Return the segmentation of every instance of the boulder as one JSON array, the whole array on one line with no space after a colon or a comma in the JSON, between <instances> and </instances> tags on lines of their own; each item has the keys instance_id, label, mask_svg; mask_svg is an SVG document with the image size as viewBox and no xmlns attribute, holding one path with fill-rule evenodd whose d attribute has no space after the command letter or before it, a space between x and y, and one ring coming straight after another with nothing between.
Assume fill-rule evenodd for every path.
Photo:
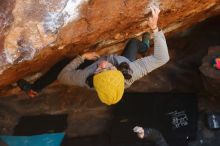
<instances>
[{"instance_id":1,"label":"boulder","mask_svg":"<svg viewBox=\"0 0 220 146\"><path fill-rule=\"evenodd\" d=\"M129 38L138 36L144 32L149 30L146 23L150 13L149 6L153 4L159 5L162 11L160 16L159 25L164 31L168 35L186 28L220 12L219 0L177 0L173 1L165 0L145 0L141 1L131 0L113 0L109 1L97 0L35 0L36 1L3 0L0 5L0 54L0 88L10 84L28 75L43 71L47 69L63 57L68 55L73 56L80 53L88 51L96 51L105 53L114 53L120 51L123 47L117 47L117 43L122 42ZM107 47L116 45L113 50L106 50Z\"/></svg>"}]
</instances>

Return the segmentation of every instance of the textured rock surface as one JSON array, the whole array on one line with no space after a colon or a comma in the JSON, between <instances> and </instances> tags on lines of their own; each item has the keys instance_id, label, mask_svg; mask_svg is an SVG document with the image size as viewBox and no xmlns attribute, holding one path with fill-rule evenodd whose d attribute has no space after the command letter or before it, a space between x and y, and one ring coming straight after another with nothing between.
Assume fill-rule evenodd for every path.
<instances>
[{"instance_id":1,"label":"textured rock surface","mask_svg":"<svg viewBox=\"0 0 220 146\"><path fill-rule=\"evenodd\" d=\"M1 90L0 111L0 133L5 134L9 134L13 133L13 127L19 122L19 118L23 116L45 114L50 114L54 115L59 114L68 114L68 126L66 131L69 136L81 136L89 134L94 134L101 133L108 124L112 116L109 108L100 103L95 92L85 89L77 87L70 87L61 85L56 82L55 83L46 88L41 92L39 97L35 99L30 99L22 92L17 88ZM206 92L204 87L203 87L201 75L199 71L199 67L201 63L202 58L207 55L208 47L213 46L220 45L220 28L219 30L220 21L219 16L209 20L206 22L198 25L194 28L183 32L180 34L175 34L174 38L167 39L170 53L172 57L169 63L161 68L154 71L147 76L136 82L132 86L128 91L143 92L166 92L170 91L183 92L194 92L198 93L200 109L200 111L220 111L219 106L219 100L211 100L210 95Z\"/></svg>"},{"instance_id":2,"label":"textured rock surface","mask_svg":"<svg viewBox=\"0 0 220 146\"><path fill-rule=\"evenodd\" d=\"M160 4L162 11L159 24L164 30L168 36L205 19L220 12L219 0L174 0L176 1L165 0L161 1L157 0L145 0L138 2L135 0L113 0L109 1L99 0L82 1L66 0L29 0L25 1L13 0L3 0L0 4L0 50L1 54L0 59L0 99L0 134L12 134L14 126L18 123L20 116L46 114L68 114L68 123L67 134L70 136L79 136L100 133L108 123L111 116L109 109L100 103L95 92L76 87L69 87L61 85L56 82L43 90L38 98L34 99L27 99L26 95L16 87L8 85L28 75L32 75L37 72L43 73L48 69L56 62L65 56L69 55L73 56L79 53L91 50L95 50L101 54L120 52L124 45L124 41L129 38L136 36L147 30L146 23L148 11L145 7L153 2ZM220 45L219 17L216 17L204 27L198 24L198 28L189 30L168 40L168 44L171 57L171 61L168 64L157 70L135 83L128 91L145 92L171 91L194 92L200 93L205 91L202 82L198 68L200 65L202 57L207 54L207 47L215 45ZM214 100L210 105L206 102L202 103L202 109L220 107ZM201 97L207 97L208 96L205 92ZM84 129L79 128L84 125Z\"/></svg>"},{"instance_id":3,"label":"textured rock surface","mask_svg":"<svg viewBox=\"0 0 220 146\"><path fill-rule=\"evenodd\" d=\"M160 18L160 27L164 29L166 33L177 31L199 22L212 15L218 14L220 11L219 0L177 0L173 1L167 0L145 0L137 2L136 0L110 0L112 1L97 0L33 0L22 1L16 0L3 0L0 5L0 40L1 38L0 49L1 53L0 60L0 87L3 87L25 76L44 70L49 67L62 57L69 54L74 55L78 53L90 50L104 50L104 53L111 53L123 48L116 48L112 51L105 51L106 47L111 46L128 38L139 35L144 31L149 30L146 26L146 22L149 12L149 5L153 3L160 5L162 12Z\"/></svg>"}]
</instances>

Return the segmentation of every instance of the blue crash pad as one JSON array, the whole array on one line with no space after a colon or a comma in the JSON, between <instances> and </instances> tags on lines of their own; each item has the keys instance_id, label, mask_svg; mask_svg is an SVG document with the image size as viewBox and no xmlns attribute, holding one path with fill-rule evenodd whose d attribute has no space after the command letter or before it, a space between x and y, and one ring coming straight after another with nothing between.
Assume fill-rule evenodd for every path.
<instances>
[{"instance_id":1,"label":"blue crash pad","mask_svg":"<svg viewBox=\"0 0 220 146\"><path fill-rule=\"evenodd\" d=\"M6 143L7 145L12 146L60 146L61 143L63 138L64 138L64 133L54 133L52 134L46 134L30 136L0 136L0 139Z\"/></svg>"}]
</instances>

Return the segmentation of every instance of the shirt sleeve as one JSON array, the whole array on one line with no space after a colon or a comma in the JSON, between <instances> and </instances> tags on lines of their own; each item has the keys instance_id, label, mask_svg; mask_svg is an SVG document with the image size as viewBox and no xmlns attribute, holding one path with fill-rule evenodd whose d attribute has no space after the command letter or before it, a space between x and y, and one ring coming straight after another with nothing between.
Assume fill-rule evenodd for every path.
<instances>
[{"instance_id":1,"label":"shirt sleeve","mask_svg":"<svg viewBox=\"0 0 220 146\"><path fill-rule=\"evenodd\" d=\"M70 62L69 64L65 66L58 76L57 80L63 84L70 85L83 86L81 87L86 86L86 83L85 83L87 76L86 70L81 70L76 68L85 61L84 60L81 56L79 56L77 57Z\"/></svg>"},{"instance_id":2,"label":"shirt sleeve","mask_svg":"<svg viewBox=\"0 0 220 146\"><path fill-rule=\"evenodd\" d=\"M147 74L163 65L169 61L169 56L168 49L165 37L163 32L161 31L154 33L154 51L153 55L148 56L140 59L135 60L137 61L132 62L129 64L131 68L133 71L132 77L129 82L130 82L130 84L139 79Z\"/></svg>"}]
</instances>

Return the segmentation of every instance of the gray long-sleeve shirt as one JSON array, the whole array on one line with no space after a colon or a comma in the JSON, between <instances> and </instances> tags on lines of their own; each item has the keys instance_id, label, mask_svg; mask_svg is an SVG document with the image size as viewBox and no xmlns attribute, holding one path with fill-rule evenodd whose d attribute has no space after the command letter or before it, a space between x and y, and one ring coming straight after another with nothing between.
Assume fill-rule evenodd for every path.
<instances>
[{"instance_id":1,"label":"gray long-sleeve shirt","mask_svg":"<svg viewBox=\"0 0 220 146\"><path fill-rule=\"evenodd\" d=\"M154 33L154 51L153 55L152 55L138 59L132 62L127 59L126 57L115 55L104 56L99 58L99 59L89 66L83 69L77 69L77 68L80 64L84 62L84 59L80 56L79 56L74 59L62 70L58 76L58 80L62 83L68 85L74 85L84 87L89 87L86 83L86 81L87 77L91 75L95 72L100 61L104 60L108 61L114 65L119 64L122 62L127 62L132 70L132 75L131 73L132 78L129 80L125 80L125 88L127 88L135 81L141 78L146 75L150 72L159 67L165 64L169 59L168 48L167 46L165 37L162 31L161 31Z\"/></svg>"}]
</instances>

